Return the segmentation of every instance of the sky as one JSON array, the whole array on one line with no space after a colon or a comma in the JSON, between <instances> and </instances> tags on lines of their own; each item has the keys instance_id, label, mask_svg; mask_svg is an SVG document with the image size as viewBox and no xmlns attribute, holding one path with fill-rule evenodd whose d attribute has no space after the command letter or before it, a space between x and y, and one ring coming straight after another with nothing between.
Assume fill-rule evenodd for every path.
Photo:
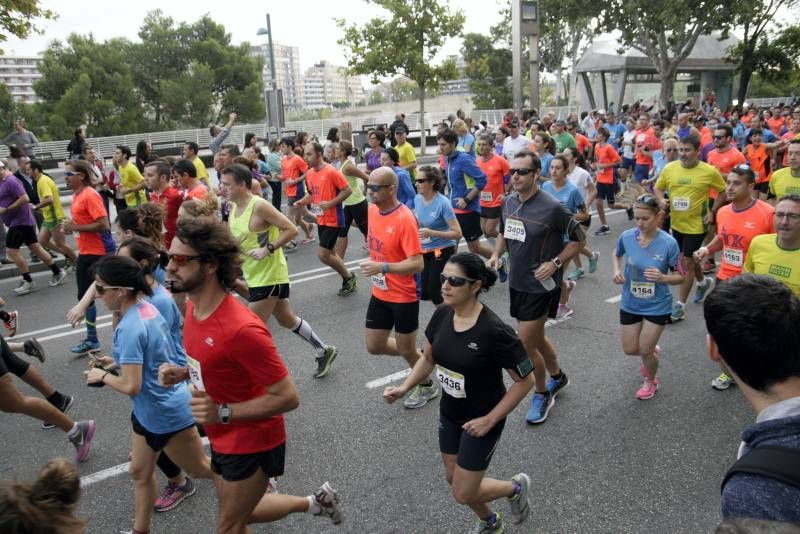
<instances>
[{"instance_id":1,"label":"sky","mask_svg":"<svg viewBox=\"0 0 800 534\"><path fill-rule=\"evenodd\" d=\"M0 45L6 55L34 55L45 50L52 39L63 40L69 33L92 34L100 41L115 37L125 37L136 42L139 27L147 12L158 8L177 21L193 22L206 13L226 28L234 43L248 41L253 44L266 42L266 36L256 36L257 29L266 26L266 13L270 12L273 42L300 47L301 68L305 69L324 59L335 65L345 65L343 52L336 42L340 33L333 19L342 17L349 23L362 23L386 12L380 8L360 0L307 0L299 2L281 0L263 3L243 0L228 0L224 2L208 0L176 0L168 2L161 0L140 0L121 2L105 0L41 0L41 6L59 14L58 20L43 22L41 35L33 35L24 41L11 37ZM466 16L464 32L489 33L489 27L499 21L499 0L468 0L448 3L452 11L459 7ZM443 50L443 55L459 53L461 40L450 40ZM390 37L390 42L402 44L402 30Z\"/></svg>"}]
</instances>

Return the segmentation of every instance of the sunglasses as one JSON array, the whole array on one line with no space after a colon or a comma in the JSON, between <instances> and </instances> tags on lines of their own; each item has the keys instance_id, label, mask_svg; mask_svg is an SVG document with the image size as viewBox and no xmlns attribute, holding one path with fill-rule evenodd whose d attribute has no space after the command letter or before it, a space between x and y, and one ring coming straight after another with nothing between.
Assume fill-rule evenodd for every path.
<instances>
[{"instance_id":1,"label":"sunglasses","mask_svg":"<svg viewBox=\"0 0 800 534\"><path fill-rule=\"evenodd\" d=\"M168 256L170 262L174 262L177 266L182 266L186 265L189 261L202 261L203 255L195 255L173 254L169 253Z\"/></svg>"},{"instance_id":2,"label":"sunglasses","mask_svg":"<svg viewBox=\"0 0 800 534\"><path fill-rule=\"evenodd\" d=\"M467 282L472 283L476 282L476 280L463 277L455 276L447 276L443 274L439 275L441 285L446 282L453 287L459 287L464 286Z\"/></svg>"},{"instance_id":3,"label":"sunglasses","mask_svg":"<svg viewBox=\"0 0 800 534\"><path fill-rule=\"evenodd\" d=\"M133 287L125 286L105 286L96 282L95 283L95 289L97 294L101 296L105 293L106 290L111 289L125 289L133 291L134 289Z\"/></svg>"},{"instance_id":4,"label":"sunglasses","mask_svg":"<svg viewBox=\"0 0 800 534\"><path fill-rule=\"evenodd\" d=\"M731 170L736 171L741 171L746 172L751 170L750 166L746 164L741 164L739 165L738 165Z\"/></svg>"},{"instance_id":5,"label":"sunglasses","mask_svg":"<svg viewBox=\"0 0 800 534\"><path fill-rule=\"evenodd\" d=\"M419 177L416 181L416 183L424 183L433 182L434 180L429 178L427 179L419 179Z\"/></svg>"},{"instance_id":6,"label":"sunglasses","mask_svg":"<svg viewBox=\"0 0 800 534\"><path fill-rule=\"evenodd\" d=\"M387 188L391 186L389 185L371 184L367 184L367 189L372 192L375 193L379 192L382 188Z\"/></svg>"},{"instance_id":7,"label":"sunglasses","mask_svg":"<svg viewBox=\"0 0 800 534\"><path fill-rule=\"evenodd\" d=\"M727 138L727 136L725 135L714 135L713 138L715 140L721 140Z\"/></svg>"},{"instance_id":8,"label":"sunglasses","mask_svg":"<svg viewBox=\"0 0 800 534\"><path fill-rule=\"evenodd\" d=\"M536 171L533 169L515 168L511 168L509 171L510 175L517 174L521 176L525 176L529 174L533 173Z\"/></svg>"},{"instance_id":9,"label":"sunglasses","mask_svg":"<svg viewBox=\"0 0 800 534\"><path fill-rule=\"evenodd\" d=\"M73 172L69 171L66 171L64 174L65 177L69 177L77 175L78 173Z\"/></svg>"},{"instance_id":10,"label":"sunglasses","mask_svg":"<svg viewBox=\"0 0 800 534\"><path fill-rule=\"evenodd\" d=\"M650 195L647 194L639 196L636 200L636 202L655 208L660 207L658 201L655 196Z\"/></svg>"}]
</instances>

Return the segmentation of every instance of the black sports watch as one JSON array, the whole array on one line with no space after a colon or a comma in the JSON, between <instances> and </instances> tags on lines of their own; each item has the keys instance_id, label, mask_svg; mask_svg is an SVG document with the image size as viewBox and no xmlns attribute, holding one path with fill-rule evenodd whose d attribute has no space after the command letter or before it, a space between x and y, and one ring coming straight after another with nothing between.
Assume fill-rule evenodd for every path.
<instances>
[{"instance_id":1,"label":"black sports watch","mask_svg":"<svg viewBox=\"0 0 800 534\"><path fill-rule=\"evenodd\" d=\"M271 243L267 243L266 246L266 248L270 254L273 254L275 250L275 246Z\"/></svg>"},{"instance_id":2,"label":"black sports watch","mask_svg":"<svg viewBox=\"0 0 800 534\"><path fill-rule=\"evenodd\" d=\"M224 403L219 405L218 412L218 416L222 424L226 424L230 423L232 411L228 404Z\"/></svg>"},{"instance_id":3,"label":"black sports watch","mask_svg":"<svg viewBox=\"0 0 800 534\"><path fill-rule=\"evenodd\" d=\"M559 257L557 256L551 260L558 269L560 269L563 265L563 264Z\"/></svg>"}]
</instances>

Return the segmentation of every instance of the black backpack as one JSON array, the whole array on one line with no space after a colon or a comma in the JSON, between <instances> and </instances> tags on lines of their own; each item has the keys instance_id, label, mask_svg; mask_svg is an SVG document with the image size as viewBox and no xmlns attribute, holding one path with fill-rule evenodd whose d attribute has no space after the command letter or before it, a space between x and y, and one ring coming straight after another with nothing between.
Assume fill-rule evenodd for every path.
<instances>
[{"instance_id":1,"label":"black backpack","mask_svg":"<svg viewBox=\"0 0 800 534\"><path fill-rule=\"evenodd\" d=\"M733 474L741 473L752 474L770 478L800 489L800 449L776 446L764 446L752 449L735 462L725 475L721 485L721 491Z\"/></svg>"}]
</instances>

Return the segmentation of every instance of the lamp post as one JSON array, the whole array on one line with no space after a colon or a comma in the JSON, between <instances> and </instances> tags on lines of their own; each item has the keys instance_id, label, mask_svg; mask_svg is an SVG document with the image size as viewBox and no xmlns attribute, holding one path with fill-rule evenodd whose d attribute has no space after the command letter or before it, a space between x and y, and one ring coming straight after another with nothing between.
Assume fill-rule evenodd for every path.
<instances>
[{"instance_id":1,"label":"lamp post","mask_svg":"<svg viewBox=\"0 0 800 534\"><path fill-rule=\"evenodd\" d=\"M270 68L270 89L265 88L265 137L269 137L268 121L269 123L270 94L273 100L273 108L277 108L278 103L277 92L277 83L273 44L271 29L271 22L270 15L266 13L266 28L261 28L257 31L257 35L267 35L268 40L265 52L265 59L269 62ZM281 134L279 117L275 117L276 136L280 138ZM277 109L275 111L277 115Z\"/></svg>"},{"instance_id":2,"label":"lamp post","mask_svg":"<svg viewBox=\"0 0 800 534\"><path fill-rule=\"evenodd\" d=\"M538 1L534 0L523 0L521 3L521 12L522 34L529 36L529 59L531 91L530 94L530 107L539 111L540 98L539 75L539 22Z\"/></svg>"}]
</instances>

